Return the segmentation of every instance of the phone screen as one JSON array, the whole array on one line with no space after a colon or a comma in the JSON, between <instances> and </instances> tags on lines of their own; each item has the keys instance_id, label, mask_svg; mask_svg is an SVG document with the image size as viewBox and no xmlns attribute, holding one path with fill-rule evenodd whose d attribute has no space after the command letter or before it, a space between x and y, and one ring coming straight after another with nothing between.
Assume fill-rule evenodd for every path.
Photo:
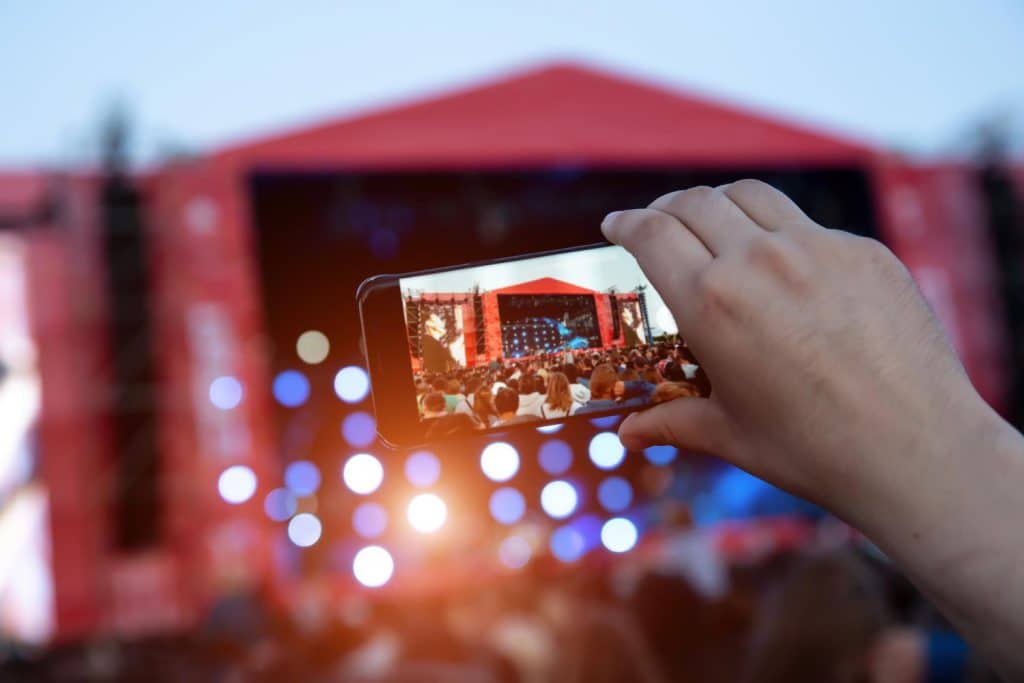
<instances>
[{"instance_id":1,"label":"phone screen","mask_svg":"<svg viewBox=\"0 0 1024 683\"><path fill-rule=\"evenodd\" d=\"M648 281L633 257L620 247L608 245L398 278L409 345L410 363L419 420L444 422L446 432L467 429L505 429L514 425L641 408L658 402L705 393L697 364L680 338L669 308Z\"/></svg>"}]
</instances>

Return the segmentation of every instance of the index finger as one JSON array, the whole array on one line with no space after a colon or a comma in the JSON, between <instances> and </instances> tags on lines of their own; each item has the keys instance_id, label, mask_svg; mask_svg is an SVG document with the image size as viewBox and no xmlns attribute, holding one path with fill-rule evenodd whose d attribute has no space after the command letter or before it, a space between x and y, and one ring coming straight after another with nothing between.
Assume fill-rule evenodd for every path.
<instances>
[{"instance_id":1,"label":"index finger","mask_svg":"<svg viewBox=\"0 0 1024 683\"><path fill-rule=\"evenodd\" d=\"M602 223L602 231L608 240L623 247L632 254L647 277L678 318L685 308L688 298L685 294L697 273L704 269L713 259L712 255L701 241L677 218L660 210L647 208L622 211L609 214Z\"/></svg>"}]
</instances>

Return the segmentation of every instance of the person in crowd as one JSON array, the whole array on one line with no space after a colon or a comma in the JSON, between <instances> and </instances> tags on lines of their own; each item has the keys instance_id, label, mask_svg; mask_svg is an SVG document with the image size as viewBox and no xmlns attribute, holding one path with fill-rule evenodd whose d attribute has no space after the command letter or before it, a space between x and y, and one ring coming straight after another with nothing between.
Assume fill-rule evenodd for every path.
<instances>
[{"instance_id":1,"label":"person in crowd","mask_svg":"<svg viewBox=\"0 0 1024 683\"><path fill-rule=\"evenodd\" d=\"M481 385L473 397L473 413L478 423L483 427L490 427L495 425L498 420L497 412L494 406L494 395L486 385Z\"/></svg>"},{"instance_id":2,"label":"person in crowd","mask_svg":"<svg viewBox=\"0 0 1024 683\"><path fill-rule=\"evenodd\" d=\"M448 379L445 392L445 400L449 413L457 413L464 414L468 416L472 416L472 408L468 402L465 394L462 393L462 387L459 379Z\"/></svg>"},{"instance_id":3,"label":"person in crowd","mask_svg":"<svg viewBox=\"0 0 1024 683\"><path fill-rule=\"evenodd\" d=\"M700 396L699 392L696 387L689 383L683 382L663 382L656 385L651 397L651 404L658 404L677 399L677 398L696 397Z\"/></svg>"},{"instance_id":4,"label":"person in crowd","mask_svg":"<svg viewBox=\"0 0 1024 683\"><path fill-rule=\"evenodd\" d=\"M537 417L541 417L541 407L545 399L544 394L539 391L538 386L542 384L538 377L534 375L526 375L520 380L519 395L519 406L517 410L517 415L528 415Z\"/></svg>"},{"instance_id":5,"label":"person in crowd","mask_svg":"<svg viewBox=\"0 0 1024 683\"><path fill-rule=\"evenodd\" d=\"M641 375L643 381L653 385L658 385L665 381L664 379L655 366L648 366L643 369Z\"/></svg>"},{"instance_id":6,"label":"person in crowd","mask_svg":"<svg viewBox=\"0 0 1024 683\"><path fill-rule=\"evenodd\" d=\"M580 375L579 367L574 363L566 363L561 366L561 372L565 375L569 382L570 390L574 401L582 405L587 403L591 397L590 389L579 381Z\"/></svg>"},{"instance_id":7,"label":"person in crowd","mask_svg":"<svg viewBox=\"0 0 1024 683\"><path fill-rule=\"evenodd\" d=\"M442 417L448 414L446 402L443 394L437 391L433 391L425 395L423 402L423 418L428 419Z\"/></svg>"},{"instance_id":8,"label":"person in crowd","mask_svg":"<svg viewBox=\"0 0 1024 683\"><path fill-rule=\"evenodd\" d=\"M549 376L547 393L539 408L541 417L545 419L552 419L561 418L575 414L582 404L574 399L568 378L563 372L551 372Z\"/></svg>"},{"instance_id":9,"label":"person in crowd","mask_svg":"<svg viewBox=\"0 0 1024 683\"><path fill-rule=\"evenodd\" d=\"M520 397L517 391L510 388L506 388L499 390L494 399L495 407L498 419L494 426L505 426L538 420L539 418L533 415L517 415L520 402Z\"/></svg>"},{"instance_id":10,"label":"person in crowd","mask_svg":"<svg viewBox=\"0 0 1024 683\"><path fill-rule=\"evenodd\" d=\"M654 386L641 381L623 382L611 363L603 363L595 367L590 378L591 400L577 410L577 414L606 411L624 407L642 407L648 403Z\"/></svg>"}]
</instances>

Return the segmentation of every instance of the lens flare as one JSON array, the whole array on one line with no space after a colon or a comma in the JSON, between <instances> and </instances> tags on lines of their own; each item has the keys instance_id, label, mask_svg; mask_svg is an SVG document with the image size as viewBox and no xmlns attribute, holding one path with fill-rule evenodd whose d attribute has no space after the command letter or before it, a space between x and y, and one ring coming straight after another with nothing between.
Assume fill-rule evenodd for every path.
<instances>
[{"instance_id":1,"label":"lens flare","mask_svg":"<svg viewBox=\"0 0 1024 683\"><path fill-rule=\"evenodd\" d=\"M628 519L621 517L609 519L601 528L601 542L607 550L617 553L624 553L630 550L635 546L638 539L638 532L636 526Z\"/></svg>"},{"instance_id":2,"label":"lens flare","mask_svg":"<svg viewBox=\"0 0 1024 683\"><path fill-rule=\"evenodd\" d=\"M600 469L609 470L616 468L621 464L625 456L625 449L616 434L611 432L602 432L593 437L589 445L589 455L592 462Z\"/></svg>"},{"instance_id":3,"label":"lens flare","mask_svg":"<svg viewBox=\"0 0 1024 683\"><path fill-rule=\"evenodd\" d=\"M243 388L241 382L236 378L232 376L221 376L212 381L209 388L209 400L216 407L222 410L230 410L238 406L241 402L243 398Z\"/></svg>"},{"instance_id":4,"label":"lens flare","mask_svg":"<svg viewBox=\"0 0 1024 683\"><path fill-rule=\"evenodd\" d=\"M525 513L526 503L522 494L514 488L504 487L494 491L489 500L489 507L492 517L501 524L510 525L519 521Z\"/></svg>"},{"instance_id":5,"label":"lens flare","mask_svg":"<svg viewBox=\"0 0 1024 683\"><path fill-rule=\"evenodd\" d=\"M296 343L296 352L299 358L306 363L312 365L318 364L325 360L329 353L330 345L328 338L322 332L315 330L308 330L299 336Z\"/></svg>"},{"instance_id":6,"label":"lens flare","mask_svg":"<svg viewBox=\"0 0 1024 683\"><path fill-rule=\"evenodd\" d=\"M505 482L514 477L519 468L519 455L516 449L508 443L502 442L496 442L490 444L483 449L481 456L481 469L488 478L496 482Z\"/></svg>"},{"instance_id":7,"label":"lens flare","mask_svg":"<svg viewBox=\"0 0 1024 683\"><path fill-rule=\"evenodd\" d=\"M334 389L339 398L348 403L358 403L365 399L370 389L369 379L365 371L357 366L347 366L337 373L334 380Z\"/></svg>"},{"instance_id":8,"label":"lens flare","mask_svg":"<svg viewBox=\"0 0 1024 683\"><path fill-rule=\"evenodd\" d=\"M560 480L556 480L545 485L541 492L541 506L548 515L555 519L563 519L571 515L575 510L578 504L578 495L576 490L570 483Z\"/></svg>"},{"instance_id":9,"label":"lens flare","mask_svg":"<svg viewBox=\"0 0 1024 683\"><path fill-rule=\"evenodd\" d=\"M322 530L322 525L319 519L314 515L310 513L300 513L291 519L288 525L287 532L289 538L296 546L304 548L309 547L317 543L321 536Z\"/></svg>"},{"instance_id":10,"label":"lens flare","mask_svg":"<svg viewBox=\"0 0 1024 683\"><path fill-rule=\"evenodd\" d=\"M410 502L407 511L407 517L413 528L421 533L429 534L438 531L444 524L447 518L447 505L437 494L427 493L416 495Z\"/></svg>"},{"instance_id":11,"label":"lens flare","mask_svg":"<svg viewBox=\"0 0 1024 683\"><path fill-rule=\"evenodd\" d=\"M227 468L220 475L218 479L218 491L222 499L231 504L240 504L245 502L253 496L257 487L257 477L250 467L242 465L236 465Z\"/></svg>"}]
</instances>

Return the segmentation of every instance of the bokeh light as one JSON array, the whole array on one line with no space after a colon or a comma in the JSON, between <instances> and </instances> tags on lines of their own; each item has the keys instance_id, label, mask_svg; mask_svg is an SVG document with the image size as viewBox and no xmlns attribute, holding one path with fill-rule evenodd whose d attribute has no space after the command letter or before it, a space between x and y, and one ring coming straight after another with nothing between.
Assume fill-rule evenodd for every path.
<instances>
[{"instance_id":1,"label":"bokeh light","mask_svg":"<svg viewBox=\"0 0 1024 683\"><path fill-rule=\"evenodd\" d=\"M315 463L305 460L291 462L285 469L284 480L286 487L298 496L309 496L317 491L321 483L321 474Z\"/></svg>"},{"instance_id":2,"label":"bokeh light","mask_svg":"<svg viewBox=\"0 0 1024 683\"><path fill-rule=\"evenodd\" d=\"M376 439L376 422L373 416L366 412L362 411L358 411L350 414L345 417L342 423L342 435L349 444L355 447L364 447L370 445Z\"/></svg>"},{"instance_id":3,"label":"bokeh light","mask_svg":"<svg viewBox=\"0 0 1024 683\"><path fill-rule=\"evenodd\" d=\"M538 452L538 458L540 466L545 472L555 475L561 474L565 472L570 468L573 456L571 447L567 442L557 439L553 439L542 444Z\"/></svg>"},{"instance_id":4,"label":"bokeh light","mask_svg":"<svg viewBox=\"0 0 1024 683\"><path fill-rule=\"evenodd\" d=\"M292 543L299 547L307 548L313 545L320 539L322 531L322 524L318 517L310 513L300 513L291 519L288 525L287 532L288 536Z\"/></svg>"},{"instance_id":5,"label":"bokeh light","mask_svg":"<svg viewBox=\"0 0 1024 683\"><path fill-rule=\"evenodd\" d=\"M343 468L342 476L344 482L349 489L358 494L368 494L374 492L382 483L384 474L382 465L376 457L366 453L360 453L354 455L347 460Z\"/></svg>"},{"instance_id":6,"label":"bokeh light","mask_svg":"<svg viewBox=\"0 0 1024 683\"><path fill-rule=\"evenodd\" d=\"M550 435L558 432L565 426L564 423L558 423L537 427L536 429L539 433L546 434Z\"/></svg>"},{"instance_id":7,"label":"bokeh light","mask_svg":"<svg viewBox=\"0 0 1024 683\"><path fill-rule=\"evenodd\" d=\"M483 449L481 456L481 469L488 478L497 482L509 481L519 470L519 455L516 449L508 443L502 442L496 442L490 444Z\"/></svg>"},{"instance_id":8,"label":"bokeh light","mask_svg":"<svg viewBox=\"0 0 1024 683\"><path fill-rule=\"evenodd\" d=\"M573 562L579 559L585 552L585 540L582 534L571 525L566 525L555 530L550 537L549 546L553 555L562 562Z\"/></svg>"},{"instance_id":9,"label":"bokeh light","mask_svg":"<svg viewBox=\"0 0 1024 683\"><path fill-rule=\"evenodd\" d=\"M504 487L493 491L489 501L489 507L492 517L501 524L510 525L519 521L525 513L526 505L524 496L516 488Z\"/></svg>"},{"instance_id":10,"label":"bokeh light","mask_svg":"<svg viewBox=\"0 0 1024 683\"><path fill-rule=\"evenodd\" d=\"M447 507L444 501L434 493L422 493L412 498L407 509L407 518L414 529L422 533L433 533L439 530L444 524L447 518Z\"/></svg>"},{"instance_id":11,"label":"bokeh light","mask_svg":"<svg viewBox=\"0 0 1024 683\"><path fill-rule=\"evenodd\" d=\"M511 535L502 541L498 549L499 561L505 566L510 569L520 569L526 565L531 558L532 552L531 548L527 540L517 535Z\"/></svg>"},{"instance_id":12,"label":"bokeh light","mask_svg":"<svg viewBox=\"0 0 1024 683\"><path fill-rule=\"evenodd\" d=\"M609 519L601 528L601 542L607 550L617 553L623 553L629 551L635 546L638 539L638 532L636 526L628 519L621 517Z\"/></svg>"},{"instance_id":13,"label":"bokeh light","mask_svg":"<svg viewBox=\"0 0 1024 683\"><path fill-rule=\"evenodd\" d=\"M593 426L602 429L610 429L616 425L620 419L621 416L617 415L610 415L591 419L590 422Z\"/></svg>"},{"instance_id":14,"label":"bokeh light","mask_svg":"<svg viewBox=\"0 0 1024 683\"><path fill-rule=\"evenodd\" d=\"M613 469L620 465L625 456L625 449L616 434L612 432L602 432L592 438L589 445L589 455L591 460L598 468L606 470Z\"/></svg>"},{"instance_id":15,"label":"bokeh light","mask_svg":"<svg viewBox=\"0 0 1024 683\"><path fill-rule=\"evenodd\" d=\"M309 396L310 386L308 379L301 372L294 370L287 370L278 374L273 381L272 392L276 400L281 404L287 407L296 407L305 403Z\"/></svg>"},{"instance_id":16,"label":"bokeh light","mask_svg":"<svg viewBox=\"0 0 1024 683\"><path fill-rule=\"evenodd\" d=\"M232 376L220 376L212 381L209 388L209 400L216 407L222 410L230 410L236 407L241 403L243 396L243 389L242 385L238 379Z\"/></svg>"},{"instance_id":17,"label":"bokeh light","mask_svg":"<svg viewBox=\"0 0 1024 683\"><path fill-rule=\"evenodd\" d=\"M645 456L649 462L655 465L667 465L674 461L678 455L678 451L675 447L666 445L650 446L643 451Z\"/></svg>"},{"instance_id":18,"label":"bokeh light","mask_svg":"<svg viewBox=\"0 0 1024 683\"><path fill-rule=\"evenodd\" d=\"M567 481L557 480L548 483L542 488L540 499L543 510L551 517L557 519L564 519L574 512L579 502L578 494L574 486Z\"/></svg>"},{"instance_id":19,"label":"bokeh light","mask_svg":"<svg viewBox=\"0 0 1024 683\"><path fill-rule=\"evenodd\" d=\"M295 494L291 491L285 488L277 488L270 491L264 499L264 510L266 515L272 520L280 522L289 519L297 511L297 502Z\"/></svg>"},{"instance_id":20,"label":"bokeh light","mask_svg":"<svg viewBox=\"0 0 1024 683\"><path fill-rule=\"evenodd\" d=\"M357 552L353 561L353 573L358 582L366 587L375 588L385 585L391 578L394 572L394 562L390 553L384 548L380 546L367 546Z\"/></svg>"},{"instance_id":21,"label":"bokeh light","mask_svg":"<svg viewBox=\"0 0 1024 683\"><path fill-rule=\"evenodd\" d=\"M441 463L437 456L428 451L416 451L407 458L404 469L407 480L413 485L420 488L430 487L438 481L441 471Z\"/></svg>"},{"instance_id":22,"label":"bokeh light","mask_svg":"<svg viewBox=\"0 0 1024 683\"><path fill-rule=\"evenodd\" d=\"M384 507L377 503L371 502L361 503L355 510L352 519L353 527L360 536L370 539L378 537L385 532L388 522L388 516Z\"/></svg>"},{"instance_id":23,"label":"bokeh light","mask_svg":"<svg viewBox=\"0 0 1024 683\"><path fill-rule=\"evenodd\" d=\"M602 506L610 512L620 512L628 508L632 501L633 497L633 490L631 485L624 479L620 477L615 476L605 479L599 486L597 492L597 497Z\"/></svg>"},{"instance_id":24,"label":"bokeh light","mask_svg":"<svg viewBox=\"0 0 1024 683\"><path fill-rule=\"evenodd\" d=\"M330 348L330 344L326 335L319 331L315 330L308 330L300 335L296 343L296 353L301 360L308 364L314 365L320 363L327 358Z\"/></svg>"},{"instance_id":25,"label":"bokeh light","mask_svg":"<svg viewBox=\"0 0 1024 683\"><path fill-rule=\"evenodd\" d=\"M365 371L357 366L347 366L337 373L334 380L334 390L340 399L348 403L357 403L365 399L370 390L369 378Z\"/></svg>"},{"instance_id":26,"label":"bokeh light","mask_svg":"<svg viewBox=\"0 0 1024 683\"><path fill-rule=\"evenodd\" d=\"M223 470L218 479L218 491L222 499L231 504L240 504L245 502L253 496L257 487L257 477L250 467L242 465L235 465Z\"/></svg>"}]
</instances>

